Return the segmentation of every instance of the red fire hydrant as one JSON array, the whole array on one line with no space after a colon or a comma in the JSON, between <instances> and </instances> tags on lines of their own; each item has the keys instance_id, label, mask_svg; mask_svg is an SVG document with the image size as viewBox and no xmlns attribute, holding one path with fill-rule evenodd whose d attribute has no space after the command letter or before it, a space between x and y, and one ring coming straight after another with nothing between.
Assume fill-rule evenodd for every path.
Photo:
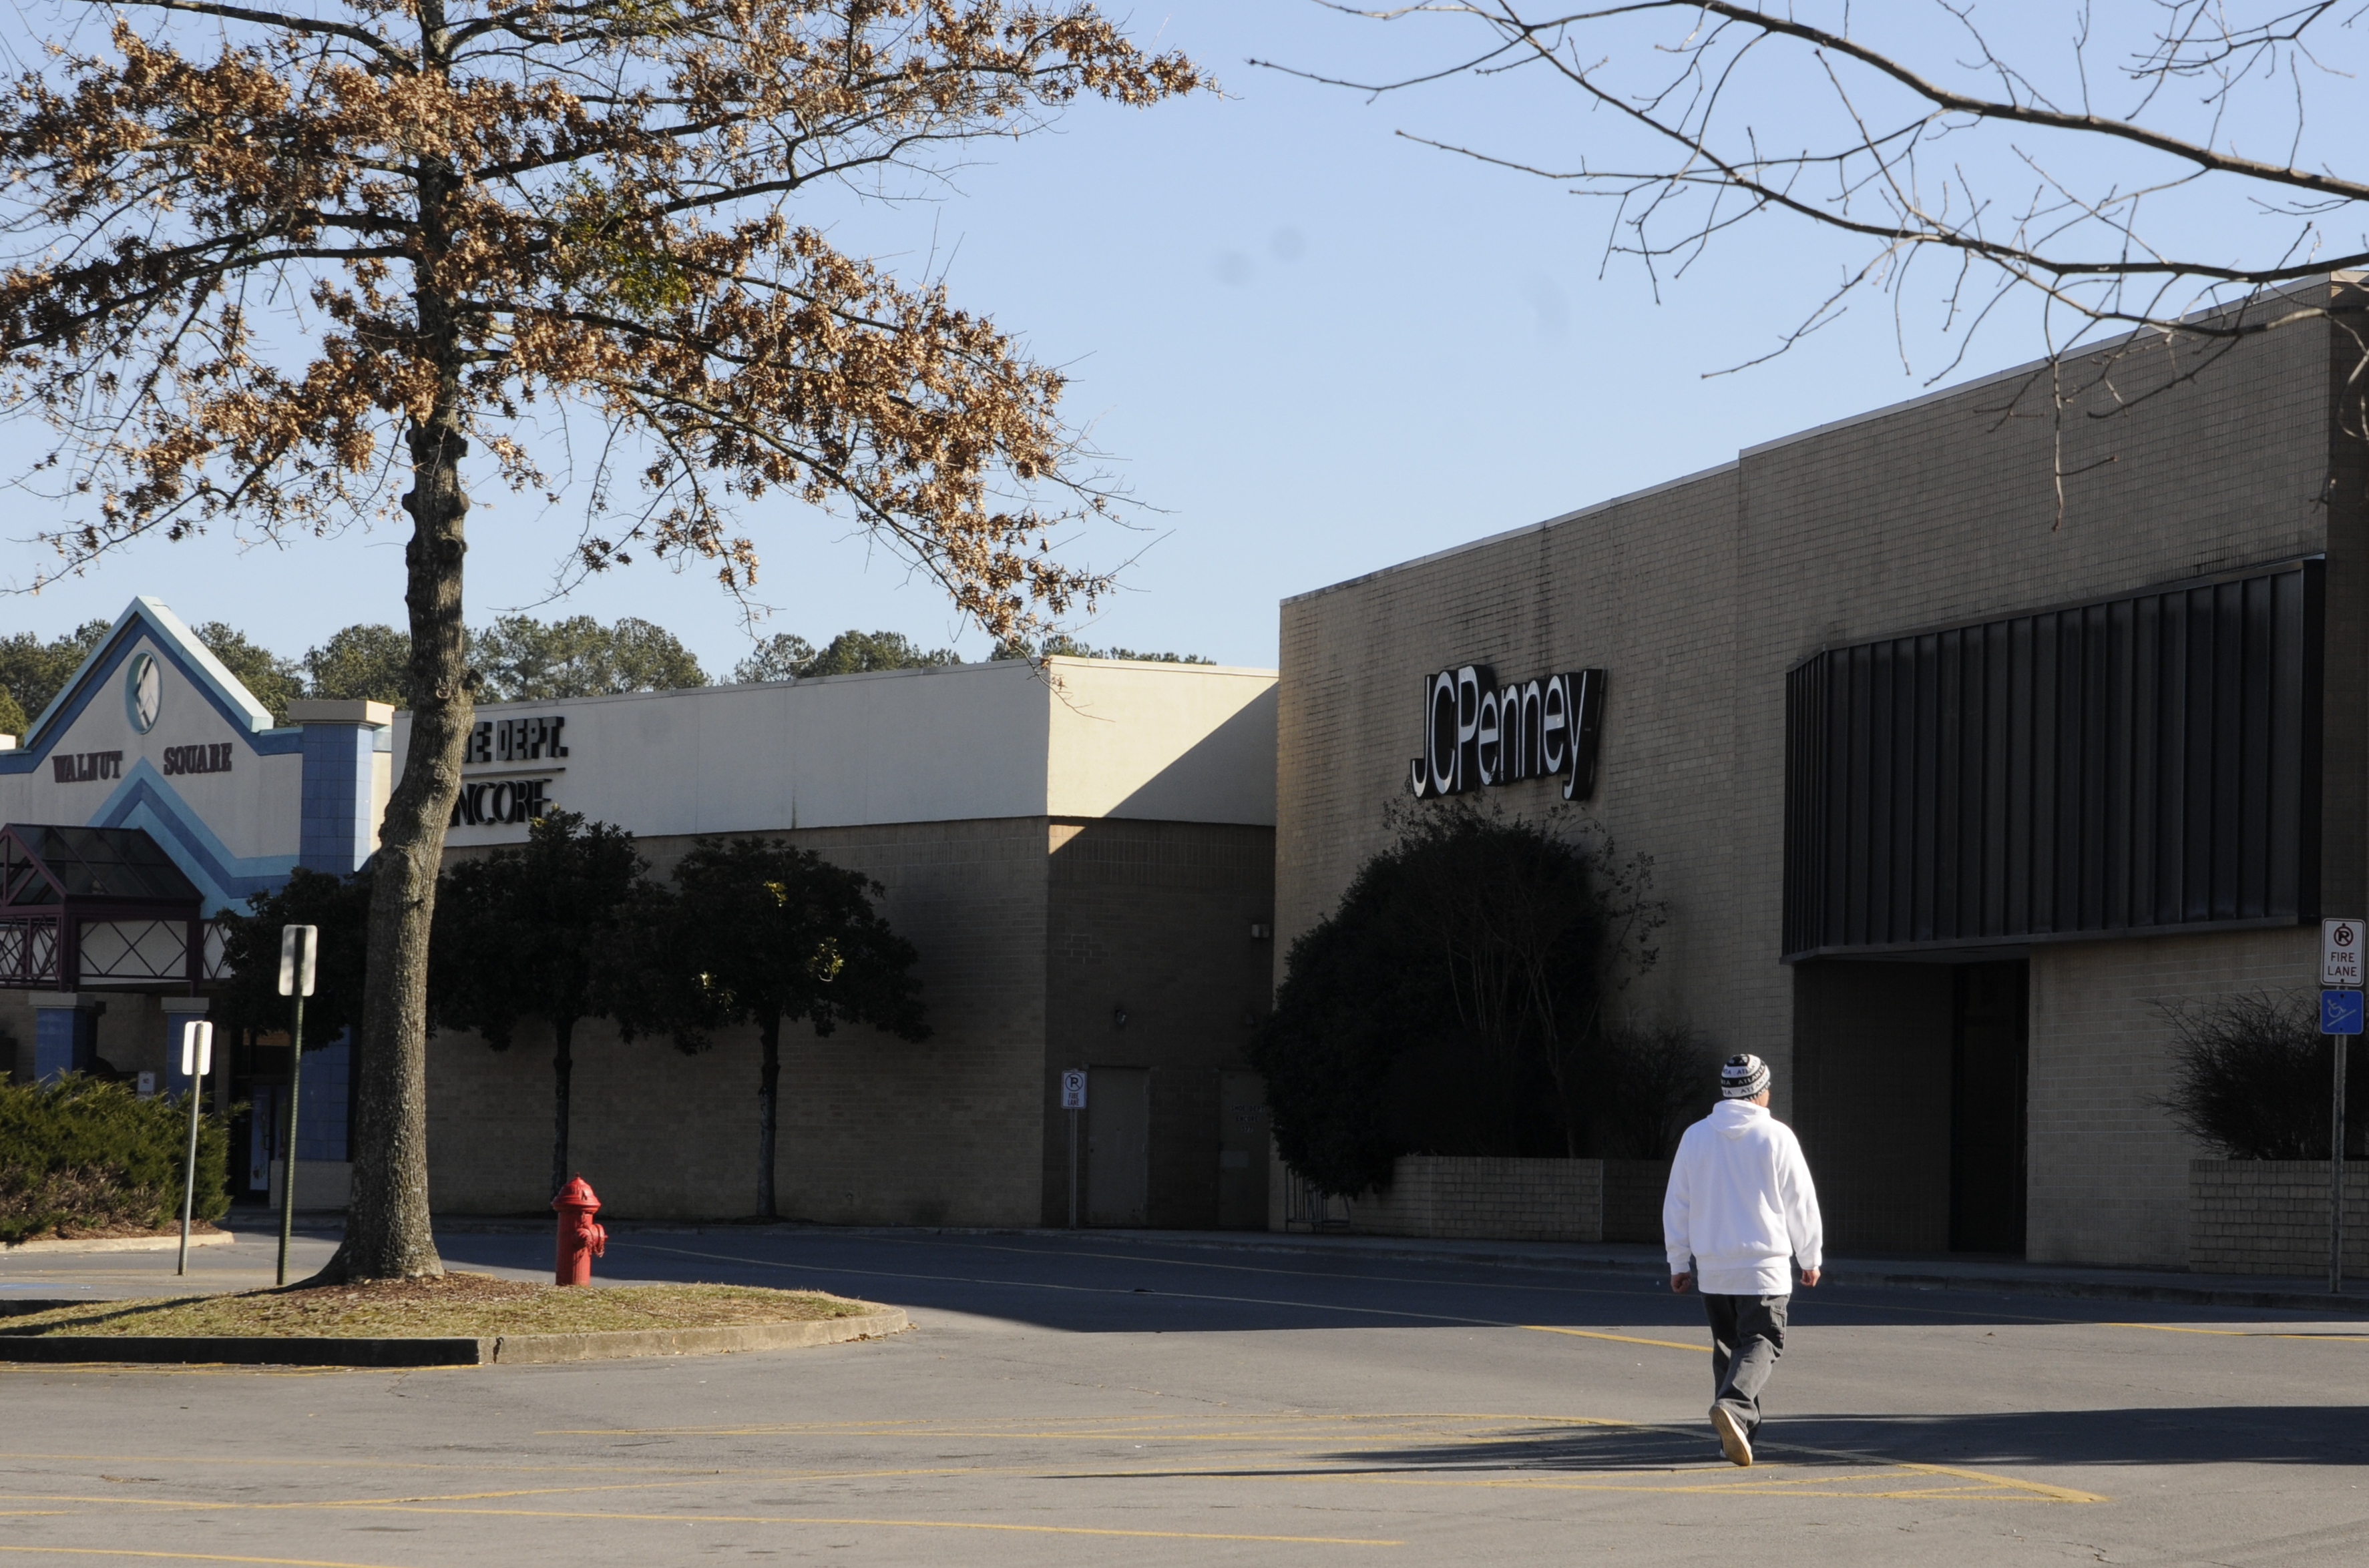
<instances>
[{"instance_id":1,"label":"red fire hydrant","mask_svg":"<svg viewBox=\"0 0 2369 1568\"><path fill-rule=\"evenodd\" d=\"M579 1173L553 1200L552 1207L558 1212L555 1266L555 1283L560 1286L587 1285L590 1281L590 1258L605 1254L606 1230L592 1219L601 1203Z\"/></svg>"}]
</instances>

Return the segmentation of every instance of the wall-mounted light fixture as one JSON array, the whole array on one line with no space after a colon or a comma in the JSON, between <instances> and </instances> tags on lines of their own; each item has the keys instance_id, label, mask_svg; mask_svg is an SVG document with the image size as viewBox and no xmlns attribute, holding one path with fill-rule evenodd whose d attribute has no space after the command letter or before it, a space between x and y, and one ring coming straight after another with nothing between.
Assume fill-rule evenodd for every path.
<instances>
[{"instance_id":1,"label":"wall-mounted light fixture","mask_svg":"<svg viewBox=\"0 0 2369 1568\"><path fill-rule=\"evenodd\" d=\"M1250 939L1255 942L1272 939L1273 930L1270 924L1262 922L1252 922L1250 926Z\"/></svg>"},{"instance_id":2,"label":"wall-mounted light fixture","mask_svg":"<svg viewBox=\"0 0 2369 1568\"><path fill-rule=\"evenodd\" d=\"M1123 1029L1127 1025L1128 1014L1123 1006L1115 1006L1112 1013L1113 1026L1116 1029Z\"/></svg>"}]
</instances>

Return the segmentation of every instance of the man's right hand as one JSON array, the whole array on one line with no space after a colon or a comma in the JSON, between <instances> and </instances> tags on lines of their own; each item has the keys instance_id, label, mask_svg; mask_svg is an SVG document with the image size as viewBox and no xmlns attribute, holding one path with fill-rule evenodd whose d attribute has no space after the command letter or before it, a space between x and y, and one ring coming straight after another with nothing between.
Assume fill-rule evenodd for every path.
<instances>
[{"instance_id":1,"label":"man's right hand","mask_svg":"<svg viewBox=\"0 0 2369 1568\"><path fill-rule=\"evenodd\" d=\"M1691 1276L1689 1272L1673 1272L1671 1278L1671 1288L1675 1293L1686 1293L1690 1287Z\"/></svg>"}]
</instances>

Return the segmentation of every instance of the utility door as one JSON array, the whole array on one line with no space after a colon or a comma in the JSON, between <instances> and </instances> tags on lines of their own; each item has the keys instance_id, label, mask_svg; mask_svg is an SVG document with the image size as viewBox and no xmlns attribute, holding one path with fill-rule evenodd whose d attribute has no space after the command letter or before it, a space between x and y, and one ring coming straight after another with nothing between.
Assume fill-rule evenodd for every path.
<instances>
[{"instance_id":1,"label":"utility door","mask_svg":"<svg viewBox=\"0 0 2369 1568\"><path fill-rule=\"evenodd\" d=\"M1250 1070L1228 1070L1220 1073L1219 1150L1219 1224L1225 1229L1265 1229L1268 1221L1267 1193L1269 1133L1262 1075Z\"/></svg>"},{"instance_id":2,"label":"utility door","mask_svg":"<svg viewBox=\"0 0 2369 1568\"><path fill-rule=\"evenodd\" d=\"M1090 1070L1087 1121L1086 1222L1093 1226L1141 1227L1147 1224L1150 1115L1150 1072L1147 1069L1094 1067Z\"/></svg>"}]
</instances>

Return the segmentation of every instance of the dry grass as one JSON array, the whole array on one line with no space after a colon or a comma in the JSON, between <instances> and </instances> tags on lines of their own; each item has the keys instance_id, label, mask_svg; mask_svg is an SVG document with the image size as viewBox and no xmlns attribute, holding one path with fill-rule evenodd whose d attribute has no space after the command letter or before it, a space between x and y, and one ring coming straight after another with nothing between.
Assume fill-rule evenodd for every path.
<instances>
[{"instance_id":1,"label":"dry grass","mask_svg":"<svg viewBox=\"0 0 2369 1568\"><path fill-rule=\"evenodd\" d=\"M725 1285L677 1285L563 1288L453 1272L438 1278L259 1291L233 1295L79 1304L4 1321L0 1334L53 1336L461 1337L720 1326L831 1319L870 1310L868 1304L824 1294Z\"/></svg>"}]
</instances>

